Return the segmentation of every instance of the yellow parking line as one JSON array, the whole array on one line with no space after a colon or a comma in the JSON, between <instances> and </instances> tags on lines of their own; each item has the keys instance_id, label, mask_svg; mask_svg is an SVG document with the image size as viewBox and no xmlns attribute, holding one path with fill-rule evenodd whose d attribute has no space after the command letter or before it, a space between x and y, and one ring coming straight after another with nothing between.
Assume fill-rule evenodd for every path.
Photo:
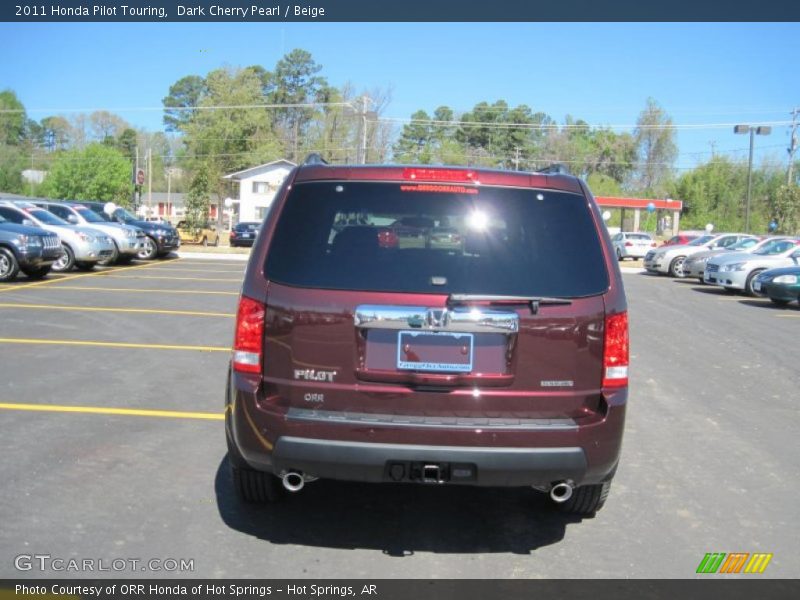
<instances>
[{"instance_id":1,"label":"yellow parking line","mask_svg":"<svg viewBox=\"0 0 800 600\"><path fill-rule=\"evenodd\" d=\"M40 339L18 338L0 338L0 344L52 345L83 346L121 348L148 349L171 350L186 350L210 352L230 352L230 347L182 345L150 344L115 342L85 341L79 340L56 340Z\"/></svg>"},{"instance_id":2,"label":"yellow parking line","mask_svg":"<svg viewBox=\"0 0 800 600\"><path fill-rule=\"evenodd\" d=\"M776 314L778 315L773 315L779 318L800 318L800 314Z\"/></svg>"},{"instance_id":3,"label":"yellow parking line","mask_svg":"<svg viewBox=\"0 0 800 600\"><path fill-rule=\"evenodd\" d=\"M47 291L69 291L73 290L82 291L111 292L140 293L149 293L182 294L205 295L218 295L239 296L238 292L217 291L195 290L154 289L130 288L105 288L78 286L61 286L52 288Z\"/></svg>"},{"instance_id":4,"label":"yellow parking line","mask_svg":"<svg viewBox=\"0 0 800 600\"><path fill-rule=\"evenodd\" d=\"M237 282L241 282L243 278L207 278L187 277L183 277L144 275L126 275L109 275L110 278L148 279L159 280L176 280L199 281L218 281Z\"/></svg>"},{"instance_id":5,"label":"yellow parking line","mask_svg":"<svg viewBox=\"0 0 800 600\"><path fill-rule=\"evenodd\" d=\"M17 291L17 290L48 285L65 281L88 277L99 276L104 276L117 271L124 270L128 271L145 268L151 265L125 266L112 268L101 271L96 271L74 275L70 275L62 277L48 279L20 285L4 287L0 289L0 293L5 292Z\"/></svg>"},{"instance_id":6,"label":"yellow parking line","mask_svg":"<svg viewBox=\"0 0 800 600\"><path fill-rule=\"evenodd\" d=\"M15 403L0 403L0 409L41 412L54 412L77 413L112 415L137 416L207 420L224 420L224 413L191 412L150 409L133 409L81 406L47 405Z\"/></svg>"},{"instance_id":7,"label":"yellow parking line","mask_svg":"<svg viewBox=\"0 0 800 600\"><path fill-rule=\"evenodd\" d=\"M148 314L158 314L188 316L197 316L220 317L232 318L237 316L233 313L206 312L196 311L172 310L143 309L133 308L99 307L29 304L15 303L0 303L0 308L44 309L53 310L99 312L137 313Z\"/></svg>"},{"instance_id":8,"label":"yellow parking line","mask_svg":"<svg viewBox=\"0 0 800 600\"><path fill-rule=\"evenodd\" d=\"M227 273L229 274L244 273L244 269L213 270L201 269L196 269L176 268L164 266L154 266L149 269L164 272L184 272L215 273Z\"/></svg>"}]
</instances>

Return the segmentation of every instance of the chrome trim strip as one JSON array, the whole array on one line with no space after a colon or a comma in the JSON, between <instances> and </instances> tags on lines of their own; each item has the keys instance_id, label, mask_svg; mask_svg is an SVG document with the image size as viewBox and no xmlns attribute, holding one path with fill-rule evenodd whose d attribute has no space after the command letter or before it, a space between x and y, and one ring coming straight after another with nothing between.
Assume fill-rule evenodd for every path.
<instances>
[{"instance_id":1,"label":"chrome trim strip","mask_svg":"<svg viewBox=\"0 0 800 600\"><path fill-rule=\"evenodd\" d=\"M473 333L501 333L508 334L517 333L519 329L519 318L516 312L498 311L474 307L432 308L415 306L361 305L356 307L354 314L354 323L356 327L363 329L403 330L414 329L421 329L429 331L439 331Z\"/></svg>"}]
</instances>

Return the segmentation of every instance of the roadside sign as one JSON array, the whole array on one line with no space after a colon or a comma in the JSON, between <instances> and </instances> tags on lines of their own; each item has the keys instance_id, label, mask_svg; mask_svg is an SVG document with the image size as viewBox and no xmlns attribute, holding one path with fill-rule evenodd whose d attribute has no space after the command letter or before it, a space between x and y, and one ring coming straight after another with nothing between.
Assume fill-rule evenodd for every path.
<instances>
[{"instance_id":1,"label":"roadside sign","mask_svg":"<svg viewBox=\"0 0 800 600\"><path fill-rule=\"evenodd\" d=\"M145 173L144 169L140 168L139 167L136 171L135 181L136 185L144 185L145 181Z\"/></svg>"}]
</instances>

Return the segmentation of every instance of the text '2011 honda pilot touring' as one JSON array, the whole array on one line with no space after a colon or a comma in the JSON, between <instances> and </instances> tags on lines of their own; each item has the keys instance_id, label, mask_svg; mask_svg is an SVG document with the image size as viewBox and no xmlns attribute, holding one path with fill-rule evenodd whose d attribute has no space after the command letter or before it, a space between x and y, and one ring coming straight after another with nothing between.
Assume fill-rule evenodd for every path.
<instances>
[{"instance_id":1,"label":"text '2011 honda pilot touring'","mask_svg":"<svg viewBox=\"0 0 800 600\"><path fill-rule=\"evenodd\" d=\"M247 266L238 311L226 402L226 431L234 484L244 501L275 500L281 486L295 492L318 477L354 481L532 487L545 492L566 511L590 516L604 504L620 455L628 386L628 326L626 301L619 269L595 201L581 180L556 172L525 173L459 168L376 166L329 166L312 156L286 179L266 219Z\"/></svg>"}]
</instances>

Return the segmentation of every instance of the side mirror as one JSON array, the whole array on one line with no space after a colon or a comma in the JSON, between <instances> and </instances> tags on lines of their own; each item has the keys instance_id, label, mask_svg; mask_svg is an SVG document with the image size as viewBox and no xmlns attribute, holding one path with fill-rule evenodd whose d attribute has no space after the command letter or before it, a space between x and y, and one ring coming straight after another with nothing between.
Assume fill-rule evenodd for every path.
<instances>
[{"instance_id":1,"label":"side mirror","mask_svg":"<svg viewBox=\"0 0 800 600\"><path fill-rule=\"evenodd\" d=\"M26 218L22 220L22 225L25 226L33 227L36 226L34 222L31 220Z\"/></svg>"},{"instance_id":2,"label":"side mirror","mask_svg":"<svg viewBox=\"0 0 800 600\"><path fill-rule=\"evenodd\" d=\"M78 218L73 214L69 214L67 218L67 221L72 224L78 224Z\"/></svg>"}]
</instances>

